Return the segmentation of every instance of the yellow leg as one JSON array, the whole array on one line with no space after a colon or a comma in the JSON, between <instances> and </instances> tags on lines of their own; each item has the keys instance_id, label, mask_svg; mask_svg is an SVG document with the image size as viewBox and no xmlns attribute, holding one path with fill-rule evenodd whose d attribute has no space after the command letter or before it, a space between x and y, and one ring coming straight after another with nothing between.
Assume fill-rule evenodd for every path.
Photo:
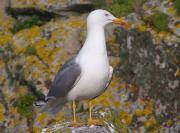
<instances>
[{"instance_id":1,"label":"yellow leg","mask_svg":"<svg viewBox=\"0 0 180 133\"><path fill-rule=\"evenodd\" d=\"M73 114L73 120L70 124L69 126L72 127L78 127L83 125L81 123L77 123L76 118L76 104L74 99L72 104Z\"/></svg>"},{"instance_id":2,"label":"yellow leg","mask_svg":"<svg viewBox=\"0 0 180 133\"><path fill-rule=\"evenodd\" d=\"M93 120L92 119L92 111L91 113L92 110L92 106L91 108L92 104L90 100L89 103L89 121Z\"/></svg>"},{"instance_id":3,"label":"yellow leg","mask_svg":"<svg viewBox=\"0 0 180 133\"><path fill-rule=\"evenodd\" d=\"M76 104L74 100L73 101L73 122L76 123Z\"/></svg>"},{"instance_id":4,"label":"yellow leg","mask_svg":"<svg viewBox=\"0 0 180 133\"><path fill-rule=\"evenodd\" d=\"M89 101L89 117L88 124L91 125L103 125L103 124L100 120L92 119L92 103L93 102Z\"/></svg>"}]
</instances>

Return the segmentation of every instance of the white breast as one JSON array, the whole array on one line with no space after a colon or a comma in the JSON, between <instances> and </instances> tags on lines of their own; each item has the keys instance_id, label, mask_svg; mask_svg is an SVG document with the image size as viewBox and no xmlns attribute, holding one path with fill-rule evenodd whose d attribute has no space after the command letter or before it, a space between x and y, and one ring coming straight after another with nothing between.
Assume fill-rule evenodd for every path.
<instances>
[{"instance_id":1,"label":"white breast","mask_svg":"<svg viewBox=\"0 0 180 133\"><path fill-rule=\"evenodd\" d=\"M108 81L109 73L109 63L107 57L108 56L100 55L93 56L91 55L85 55L87 56L83 56L80 60L80 64L82 68L82 74L80 79L74 88L69 92L68 96L68 100L83 99L90 99L95 97L99 95L104 90L106 85Z\"/></svg>"}]
</instances>

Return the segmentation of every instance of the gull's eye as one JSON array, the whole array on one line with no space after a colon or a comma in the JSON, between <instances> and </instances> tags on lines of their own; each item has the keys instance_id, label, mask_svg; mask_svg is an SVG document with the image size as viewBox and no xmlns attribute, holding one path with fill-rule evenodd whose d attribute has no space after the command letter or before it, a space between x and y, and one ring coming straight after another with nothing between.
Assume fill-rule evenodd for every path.
<instances>
[{"instance_id":1,"label":"gull's eye","mask_svg":"<svg viewBox=\"0 0 180 133\"><path fill-rule=\"evenodd\" d=\"M105 14L105 16L109 16L109 14Z\"/></svg>"}]
</instances>

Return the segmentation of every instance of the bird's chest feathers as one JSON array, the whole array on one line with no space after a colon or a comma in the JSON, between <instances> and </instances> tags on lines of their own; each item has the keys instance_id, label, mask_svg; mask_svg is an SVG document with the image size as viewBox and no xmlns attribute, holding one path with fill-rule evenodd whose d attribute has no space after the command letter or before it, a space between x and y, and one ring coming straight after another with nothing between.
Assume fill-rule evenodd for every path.
<instances>
[{"instance_id":1,"label":"bird's chest feathers","mask_svg":"<svg viewBox=\"0 0 180 133\"><path fill-rule=\"evenodd\" d=\"M95 78L97 82L98 78L100 80L106 79L108 77L109 69L109 64L107 56L99 55L94 56L90 55L92 56L85 56L87 57L85 60L85 58L81 60L82 67L82 71L84 75L86 75L89 80L95 80Z\"/></svg>"}]
</instances>

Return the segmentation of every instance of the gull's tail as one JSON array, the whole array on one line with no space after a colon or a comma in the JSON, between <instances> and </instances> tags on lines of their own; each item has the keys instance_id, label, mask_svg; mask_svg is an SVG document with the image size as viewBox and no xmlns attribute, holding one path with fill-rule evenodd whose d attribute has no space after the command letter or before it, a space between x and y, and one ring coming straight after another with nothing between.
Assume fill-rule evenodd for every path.
<instances>
[{"instance_id":1,"label":"gull's tail","mask_svg":"<svg viewBox=\"0 0 180 133\"><path fill-rule=\"evenodd\" d=\"M53 115L54 115L59 112L67 101L65 98L59 98L57 99L50 99L45 103L47 104L45 104L40 108L40 112L43 113L44 112L48 112Z\"/></svg>"}]
</instances>

